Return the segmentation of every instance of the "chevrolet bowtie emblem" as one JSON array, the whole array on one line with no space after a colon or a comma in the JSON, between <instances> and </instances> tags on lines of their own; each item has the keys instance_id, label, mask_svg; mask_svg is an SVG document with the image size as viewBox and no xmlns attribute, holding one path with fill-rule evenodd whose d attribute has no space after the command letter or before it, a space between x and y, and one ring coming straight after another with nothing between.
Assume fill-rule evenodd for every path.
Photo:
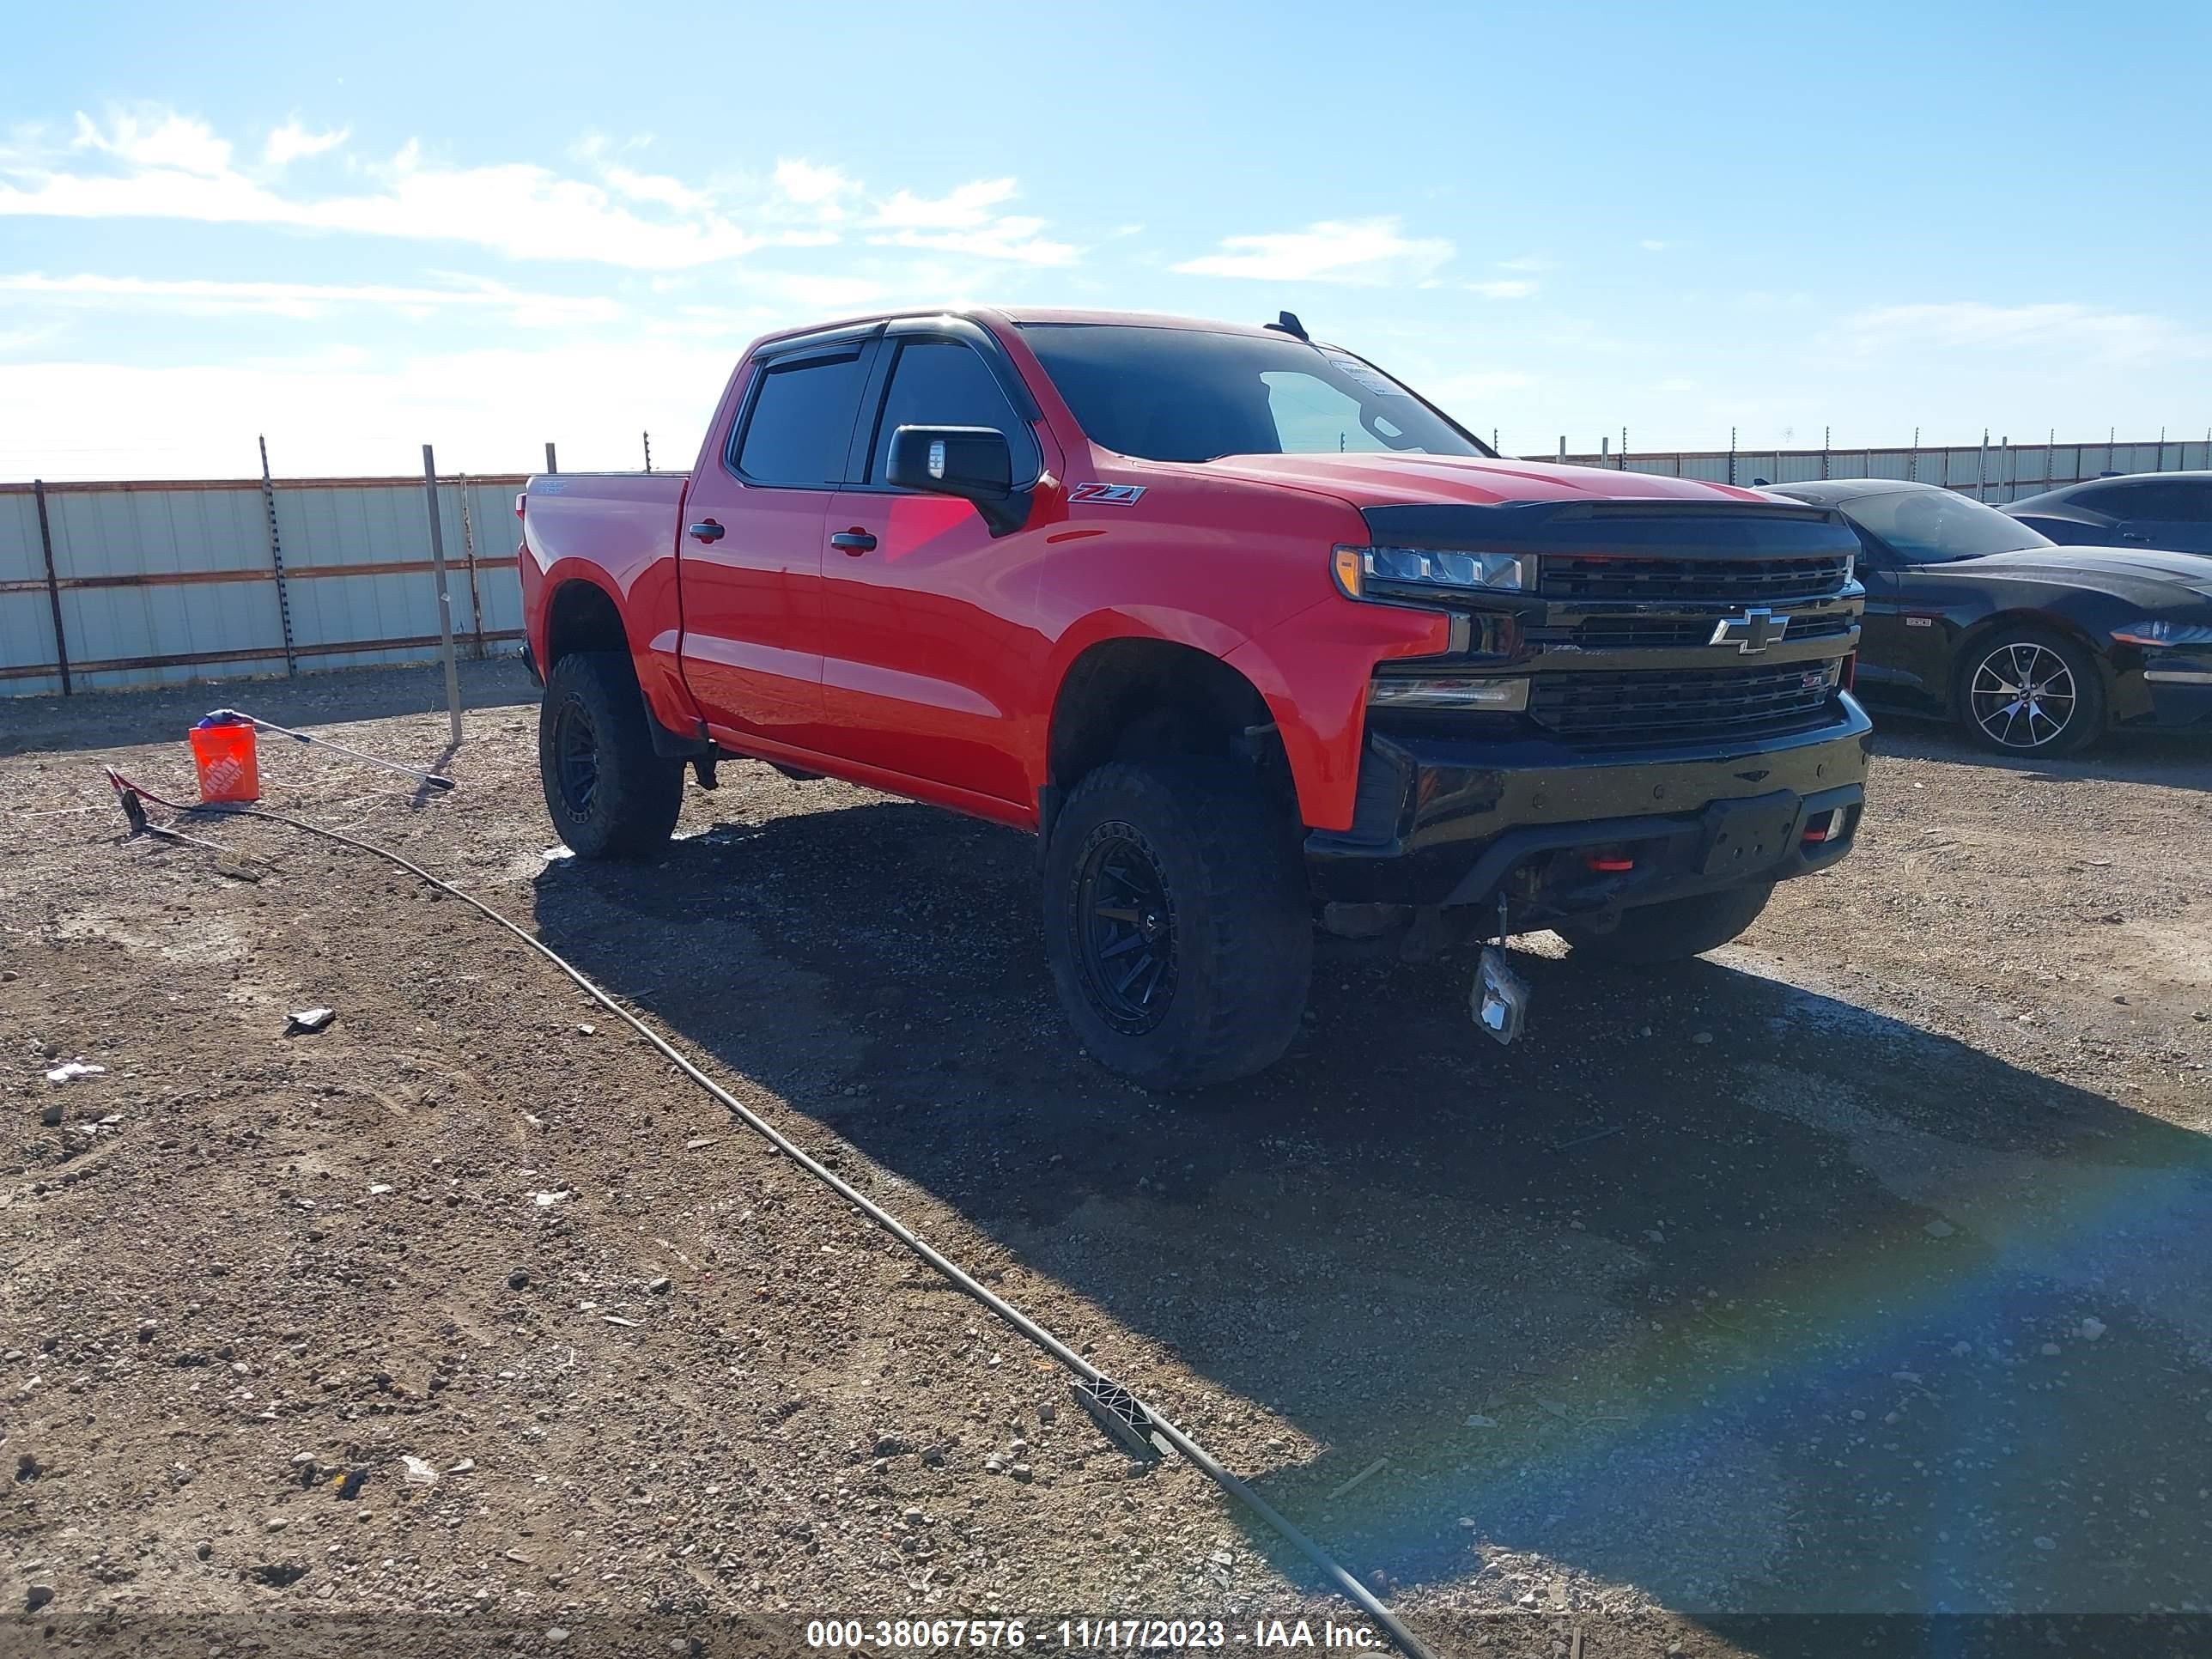
<instances>
[{"instance_id":1,"label":"chevrolet bowtie emblem","mask_svg":"<svg viewBox=\"0 0 2212 1659\"><path fill-rule=\"evenodd\" d=\"M1777 614L1769 607L1748 608L1742 616L1724 618L1717 622L1708 643L1717 646L1735 643L1741 654L1759 653L1784 636L1791 617L1787 614Z\"/></svg>"}]
</instances>

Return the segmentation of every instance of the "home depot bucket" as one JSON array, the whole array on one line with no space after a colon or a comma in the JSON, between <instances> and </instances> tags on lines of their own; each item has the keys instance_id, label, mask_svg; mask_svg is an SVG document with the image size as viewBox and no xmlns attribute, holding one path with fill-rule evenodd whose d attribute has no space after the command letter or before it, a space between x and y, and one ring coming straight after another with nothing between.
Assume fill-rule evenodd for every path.
<instances>
[{"instance_id":1,"label":"home depot bucket","mask_svg":"<svg viewBox=\"0 0 2212 1659\"><path fill-rule=\"evenodd\" d=\"M203 802L250 802L258 799L259 792L255 728L245 721L204 722L196 725L188 734L196 765L200 794Z\"/></svg>"}]
</instances>

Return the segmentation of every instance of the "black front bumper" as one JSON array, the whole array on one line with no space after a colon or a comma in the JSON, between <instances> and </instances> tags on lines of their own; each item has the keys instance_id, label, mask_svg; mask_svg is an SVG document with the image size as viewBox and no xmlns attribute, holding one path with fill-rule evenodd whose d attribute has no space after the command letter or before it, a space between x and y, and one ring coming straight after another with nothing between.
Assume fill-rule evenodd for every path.
<instances>
[{"instance_id":1,"label":"black front bumper","mask_svg":"<svg viewBox=\"0 0 2212 1659\"><path fill-rule=\"evenodd\" d=\"M1501 890L1511 896L1516 918L1556 917L1650 902L1756 880L1780 880L1823 869L1847 854L1854 842L1871 750L1871 723L1854 700L1839 695L1832 722L1794 736L1655 752L1584 753L1539 737L1493 740L1370 734L1364 757L1354 825L1346 832L1312 832L1305 844L1311 890L1321 902L1452 906L1493 903Z\"/></svg>"}]
</instances>

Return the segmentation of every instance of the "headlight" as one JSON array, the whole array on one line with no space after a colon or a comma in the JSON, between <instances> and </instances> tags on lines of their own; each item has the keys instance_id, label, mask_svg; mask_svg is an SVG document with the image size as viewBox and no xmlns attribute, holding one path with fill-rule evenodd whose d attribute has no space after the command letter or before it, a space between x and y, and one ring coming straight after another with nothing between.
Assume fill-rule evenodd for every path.
<instances>
[{"instance_id":1,"label":"headlight","mask_svg":"<svg viewBox=\"0 0 2212 1659\"><path fill-rule=\"evenodd\" d=\"M1420 598L1449 590L1519 592L1534 589L1534 560L1524 556L1465 550L1342 545L1334 549L1333 568L1339 587L1350 598L1402 597Z\"/></svg>"},{"instance_id":2,"label":"headlight","mask_svg":"<svg viewBox=\"0 0 2212 1659\"><path fill-rule=\"evenodd\" d=\"M2134 622L2112 630L2112 638L2119 642L2154 648L2212 645L2212 623L2179 622L2169 619L2148 619Z\"/></svg>"}]
</instances>

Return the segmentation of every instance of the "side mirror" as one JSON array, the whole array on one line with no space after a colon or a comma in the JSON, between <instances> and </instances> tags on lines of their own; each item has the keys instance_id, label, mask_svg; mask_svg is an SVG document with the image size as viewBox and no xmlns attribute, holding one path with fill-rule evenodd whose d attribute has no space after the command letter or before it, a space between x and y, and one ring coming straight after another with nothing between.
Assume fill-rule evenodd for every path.
<instances>
[{"instance_id":1,"label":"side mirror","mask_svg":"<svg viewBox=\"0 0 2212 1659\"><path fill-rule=\"evenodd\" d=\"M1031 495L1013 487L1011 446L1006 434L996 428L978 427L901 426L895 430L888 450L886 481L899 488L954 496L973 502L995 537L1021 527L1028 517Z\"/></svg>"}]
</instances>

